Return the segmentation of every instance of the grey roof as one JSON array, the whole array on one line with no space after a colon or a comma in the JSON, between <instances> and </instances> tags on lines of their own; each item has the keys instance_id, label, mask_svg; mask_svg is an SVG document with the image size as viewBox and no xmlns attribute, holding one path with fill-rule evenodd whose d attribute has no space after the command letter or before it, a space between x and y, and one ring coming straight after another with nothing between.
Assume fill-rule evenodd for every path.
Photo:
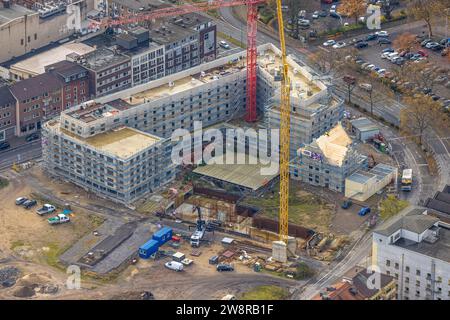
<instances>
[{"instance_id":1,"label":"grey roof","mask_svg":"<svg viewBox=\"0 0 450 320\"><path fill-rule=\"evenodd\" d=\"M440 220L438 218L423 214L426 208L415 206L411 206L406 208L390 220L387 221L374 231L374 232L385 236L389 236L401 229L407 230L416 233L420 234L431 227Z\"/></svg>"},{"instance_id":2,"label":"grey roof","mask_svg":"<svg viewBox=\"0 0 450 320\"><path fill-rule=\"evenodd\" d=\"M83 56L86 61L85 63L82 63L83 66L94 71L100 71L104 69L107 69L113 66L118 65L130 60L130 58L123 54L119 53L107 48L98 48L98 49Z\"/></svg>"},{"instance_id":3,"label":"grey roof","mask_svg":"<svg viewBox=\"0 0 450 320\"><path fill-rule=\"evenodd\" d=\"M13 105L16 101L14 97L7 86L1 86L0 89L0 106L4 106L9 104Z\"/></svg>"},{"instance_id":4,"label":"grey roof","mask_svg":"<svg viewBox=\"0 0 450 320\"><path fill-rule=\"evenodd\" d=\"M48 70L53 70L58 74L63 77L68 77L72 76L77 75L83 72L88 72L85 68L78 64L70 61L64 60L51 65L46 66L45 69Z\"/></svg>"},{"instance_id":5,"label":"grey roof","mask_svg":"<svg viewBox=\"0 0 450 320\"><path fill-rule=\"evenodd\" d=\"M450 185L446 185L443 190L444 193L450 193Z\"/></svg>"},{"instance_id":6,"label":"grey roof","mask_svg":"<svg viewBox=\"0 0 450 320\"><path fill-rule=\"evenodd\" d=\"M46 73L30 78L17 82L10 87L11 91L16 98L20 101L25 100L29 98L40 96L44 93L54 91L62 87L58 79L53 75Z\"/></svg>"},{"instance_id":7,"label":"grey roof","mask_svg":"<svg viewBox=\"0 0 450 320\"><path fill-rule=\"evenodd\" d=\"M178 26L179 25L169 24L167 25L162 25L157 28L152 28L149 33L150 39L155 42L162 45L166 45L186 38L192 35L196 34L196 31Z\"/></svg>"},{"instance_id":8,"label":"grey roof","mask_svg":"<svg viewBox=\"0 0 450 320\"><path fill-rule=\"evenodd\" d=\"M359 170L354 173L345 179L359 183L364 184L368 182L368 181L372 179L376 179L378 181L382 180L385 177L391 174L397 170L396 168L385 164L379 163L373 168L369 171L365 171Z\"/></svg>"},{"instance_id":9,"label":"grey roof","mask_svg":"<svg viewBox=\"0 0 450 320\"><path fill-rule=\"evenodd\" d=\"M403 248L407 250L413 251L427 256L442 260L443 261L450 262L450 230L441 226L439 229L439 236L436 242L430 243L432 242L423 241L419 243L406 239L402 238L395 242L394 245Z\"/></svg>"},{"instance_id":10,"label":"grey roof","mask_svg":"<svg viewBox=\"0 0 450 320\"><path fill-rule=\"evenodd\" d=\"M360 118L352 120L351 121L352 126L356 128L360 131L364 132L365 131L370 131L379 130L379 128L370 120L366 118L362 117L363 118Z\"/></svg>"}]
</instances>

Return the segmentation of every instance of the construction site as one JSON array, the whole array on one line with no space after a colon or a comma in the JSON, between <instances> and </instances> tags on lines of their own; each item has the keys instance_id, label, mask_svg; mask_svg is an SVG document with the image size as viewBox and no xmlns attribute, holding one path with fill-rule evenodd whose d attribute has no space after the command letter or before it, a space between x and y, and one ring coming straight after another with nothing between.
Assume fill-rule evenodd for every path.
<instances>
[{"instance_id":1,"label":"construction site","mask_svg":"<svg viewBox=\"0 0 450 320\"><path fill-rule=\"evenodd\" d=\"M141 299L150 295L157 299L218 299L227 294L241 296L252 288L264 285L274 285L290 292L316 275L327 265L342 258L356 238L372 227L376 211L367 216L357 215L358 210L370 205L375 208L382 198L380 191L392 182L397 171L380 163L370 165L361 145L365 145L373 153L384 153L365 142L357 141L351 126L341 126L344 116L343 101L330 93L326 84L286 55L282 23L280 29L281 49L270 43L256 46L256 30L251 29L258 0L229 2L228 6L245 4L249 6L248 50L231 54L170 75L88 101L62 111L60 115L44 123L42 130L42 159L8 171L5 176L9 183L1 192L1 201L8 204L0 210L6 231L0 239L0 259L12 257L11 268L23 260L30 262L26 270L9 272L9 285L0 296L44 299L49 296L62 299L121 298ZM276 159L280 169L271 174L261 174L268 165L250 153L262 143L247 136L225 150L245 159L244 163L220 163L217 149L210 164L201 158L211 141L201 135L199 146L183 156L184 160L201 157L199 162L173 163L173 150L178 142L171 137L176 129L183 129L195 136L197 121L205 128L219 131L246 129L280 130L279 143L269 153L281 153ZM66 290L63 281L67 267L79 266L84 277L81 291ZM35 200L34 205L52 207L57 216L46 219L39 212L28 221L26 210L31 209L19 199ZM374 178L361 187L347 181L370 168ZM102 21L95 26L112 26L149 16ZM175 12L172 7L159 9L162 16L169 16ZM347 210L340 203L351 198L355 204ZM35 281L25 278L34 267ZM219 8L221 3L212 1L209 8ZM22 220L15 225L16 215ZM23 227L28 232L16 232ZM196 10L187 6L188 13Z\"/></svg>"}]
</instances>

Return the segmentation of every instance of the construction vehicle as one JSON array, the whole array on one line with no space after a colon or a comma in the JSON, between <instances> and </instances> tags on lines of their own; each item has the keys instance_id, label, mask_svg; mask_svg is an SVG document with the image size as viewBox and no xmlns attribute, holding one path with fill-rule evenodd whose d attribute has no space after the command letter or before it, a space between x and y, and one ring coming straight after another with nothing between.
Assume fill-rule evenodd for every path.
<instances>
[{"instance_id":1,"label":"construction vehicle","mask_svg":"<svg viewBox=\"0 0 450 320\"><path fill-rule=\"evenodd\" d=\"M202 219L201 214L201 210L199 206L194 207L194 211L197 210L198 216L198 218L196 224L196 228L195 232L191 235L190 239L190 243L192 247L198 247L200 246L200 242L203 238L206 231L206 222Z\"/></svg>"},{"instance_id":2,"label":"construction vehicle","mask_svg":"<svg viewBox=\"0 0 450 320\"><path fill-rule=\"evenodd\" d=\"M36 212L37 214L42 216L43 215L51 213L55 211L56 209L56 207L52 205L48 204L44 204L42 208L38 209Z\"/></svg>"},{"instance_id":3,"label":"construction vehicle","mask_svg":"<svg viewBox=\"0 0 450 320\"><path fill-rule=\"evenodd\" d=\"M48 219L47 220L50 225L55 225L69 222L70 220L69 216L68 216L64 214L58 214L58 215Z\"/></svg>"}]
</instances>

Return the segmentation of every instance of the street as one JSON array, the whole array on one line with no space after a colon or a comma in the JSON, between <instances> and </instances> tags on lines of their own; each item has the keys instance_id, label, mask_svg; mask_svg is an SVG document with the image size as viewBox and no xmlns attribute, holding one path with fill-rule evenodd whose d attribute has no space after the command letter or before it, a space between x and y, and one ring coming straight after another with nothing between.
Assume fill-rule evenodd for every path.
<instances>
[{"instance_id":1,"label":"street","mask_svg":"<svg viewBox=\"0 0 450 320\"><path fill-rule=\"evenodd\" d=\"M2 170L11 167L15 163L17 164L40 158L42 155L41 141L37 140L31 142L25 143L16 147L11 148L7 150L0 151L0 170Z\"/></svg>"}]
</instances>

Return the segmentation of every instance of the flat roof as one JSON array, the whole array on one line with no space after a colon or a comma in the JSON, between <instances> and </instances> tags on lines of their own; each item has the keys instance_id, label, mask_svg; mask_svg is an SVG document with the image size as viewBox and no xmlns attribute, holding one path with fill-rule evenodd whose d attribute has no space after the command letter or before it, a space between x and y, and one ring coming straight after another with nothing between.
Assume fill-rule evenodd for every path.
<instances>
[{"instance_id":1,"label":"flat roof","mask_svg":"<svg viewBox=\"0 0 450 320\"><path fill-rule=\"evenodd\" d=\"M34 11L33 11L19 5L13 4L11 4L10 8L0 8L0 26L13 20L25 16L23 15L28 15L38 13Z\"/></svg>"},{"instance_id":2,"label":"flat roof","mask_svg":"<svg viewBox=\"0 0 450 320\"><path fill-rule=\"evenodd\" d=\"M115 51L108 48L103 47L92 51L82 57L86 61L81 64L85 67L95 71L100 71L107 67L110 67L115 65L120 64L130 59L129 57L121 53Z\"/></svg>"},{"instance_id":3,"label":"flat roof","mask_svg":"<svg viewBox=\"0 0 450 320\"><path fill-rule=\"evenodd\" d=\"M59 46L26 59L11 65L11 69L15 69L19 71L30 73L36 75L45 73L45 67L56 63L62 61L66 60L66 56L74 53L78 55L84 55L91 52L96 49L83 43L68 43Z\"/></svg>"},{"instance_id":4,"label":"flat roof","mask_svg":"<svg viewBox=\"0 0 450 320\"><path fill-rule=\"evenodd\" d=\"M362 132L369 131L379 130L378 126L377 126L370 120L364 117L360 118L352 120L351 121L352 126L356 128L360 131Z\"/></svg>"},{"instance_id":5,"label":"flat roof","mask_svg":"<svg viewBox=\"0 0 450 320\"><path fill-rule=\"evenodd\" d=\"M147 101L160 99L166 97L189 90L208 83L218 80L222 77L241 71L244 68L241 61L205 71L203 77L202 74L197 74L173 81L173 86L169 86L169 83L142 91L123 98L122 100L131 106L135 105L139 105Z\"/></svg>"},{"instance_id":6,"label":"flat roof","mask_svg":"<svg viewBox=\"0 0 450 320\"><path fill-rule=\"evenodd\" d=\"M385 164L379 163L373 168L369 171L368 172L360 170L357 171L345 179L359 183L364 184L368 182L370 180L374 178L378 181L382 179L390 174L395 172L396 168Z\"/></svg>"},{"instance_id":7,"label":"flat roof","mask_svg":"<svg viewBox=\"0 0 450 320\"><path fill-rule=\"evenodd\" d=\"M161 140L157 137L128 127L121 127L121 128L108 131L85 139L85 142L95 148L106 152L123 159L128 158L141 151L142 151Z\"/></svg>"},{"instance_id":8,"label":"flat roof","mask_svg":"<svg viewBox=\"0 0 450 320\"><path fill-rule=\"evenodd\" d=\"M195 173L244 187L255 191L264 186L273 179L278 176L278 172L273 175L261 175L261 169L267 166L257 163L259 164L214 164L197 167L194 171ZM247 163L255 159L247 155L246 154Z\"/></svg>"},{"instance_id":9,"label":"flat roof","mask_svg":"<svg viewBox=\"0 0 450 320\"><path fill-rule=\"evenodd\" d=\"M308 90L313 95L322 91L322 89L320 88L306 77L301 71L296 69L289 63L289 76L292 86L291 95L299 98L303 96L307 97ZM258 56L258 65L264 69L268 72L273 76L281 70L281 58L274 52L270 50L266 50L264 55Z\"/></svg>"},{"instance_id":10,"label":"flat roof","mask_svg":"<svg viewBox=\"0 0 450 320\"><path fill-rule=\"evenodd\" d=\"M439 227L439 236L437 240L433 243L423 240L419 243L408 239L402 238L395 242L393 245L415 252L439 259L450 263L450 230L444 227Z\"/></svg>"}]
</instances>

